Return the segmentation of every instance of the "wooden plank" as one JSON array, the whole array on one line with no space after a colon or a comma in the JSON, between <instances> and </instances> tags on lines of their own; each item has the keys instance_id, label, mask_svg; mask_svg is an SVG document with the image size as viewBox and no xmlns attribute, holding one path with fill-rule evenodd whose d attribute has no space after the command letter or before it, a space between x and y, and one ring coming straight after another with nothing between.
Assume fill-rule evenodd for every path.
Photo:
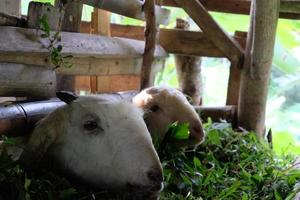
<instances>
[{"instance_id":1,"label":"wooden plank","mask_svg":"<svg viewBox=\"0 0 300 200\"><path fill-rule=\"evenodd\" d=\"M159 44L169 53L179 54L200 56L209 57L225 57L222 51L219 50L214 43L211 42L206 35L202 32L190 31L174 29L160 29L159 36ZM143 36L144 28L140 26L119 25L117 24L111 24L112 37L121 37L135 39L140 40L144 40L144 34ZM85 25L86 28L89 25Z\"/></svg>"},{"instance_id":2,"label":"wooden plank","mask_svg":"<svg viewBox=\"0 0 300 200\"><path fill-rule=\"evenodd\" d=\"M98 76L98 87L97 85L98 92L103 93L107 93L123 91L134 90L138 90L140 85L140 79L139 75L111 75L109 76Z\"/></svg>"},{"instance_id":3,"label":"wooden plank","mask_svg":"<svg viewBox=\"0 0 300 200\"><path fill-rule=\"evenodd\" d=\"M213 43L208 38L205 33L191 31L179 30L165 29L161 29L159 37L159 44L169 53L200 56L207 57L225 57L225 54Z\"/></svg>"},{"instance_id":4,"label":"wooden plank","mask_svg":"<svg viewBox=\"0 0 300 200\"><path fill-rule=\"evenodd\" d=\"M81 90L82 91L90 92L91 90L90 80L90 76L76 76L75 79L75 85L76 93L78 93L80 94Z\"/></svg>"},{"instance_id":5,"label":"wooden plank","mask_svg":"<svg viewBox=\"0 0 300 200\"><path fill-rule=\"evenodd\" d=\"M214 20L210 15L202 4L196 0L175 0L190 16L206 35L211 38L211 40L232 62L238 62L238 63L242 62L242 61L244 54L243 50L238 43L229 36Z\"/></svg>"},{"instance_id":6,"label":"wooden plank","mask_svg":"<svg viewBox=\"0 0 300 200\"><path fill-rule=\"evenodd\" d=\"M35 66L31 66L19 64L5 63L0 63L0 96L17 97L45 98L51 97L55 97L56 87L56 77L54 71L50 69L46 69L39 67Z\"/></svg>"},{"instance_id":7,"label":"wooden plank","mask_svg":"<svg viewBox=\"0 0 300 200\"><path fill-rule=\"evenodd\" d=\"M107 36L111 36L110 23L111 18L110 16L110 12L103 10L95 8L94 7L94 11L92 14L92 23L91 21L92 27L92 33L98 35ZM90 76L91 93L97 93L98 91L98 80L97 76L92 76L91 78Z\"/></svg>"},{"instance_id":8,"label":"wooden plank","mask_svg":"<svg viewBox=\"0 0 300 200\"><path fill-rule=\"evenodd\" d=\"M21 5L21 0L1 0L0 3L0 13L3 13L9 15L20 17L21 13L21 9L20 11Z\"/></svg>"},{"instance_id":9,"label":"wooden plank","mask_svg":"<svg viewBox=\"0 0 300 200\"><path fill-rule=\"evenodd\" d=\"M259 138L263 139L265 135L265 115L269 81L271 73L271 69L276 33L280 3L280 0L267 0L269 1L254 0L252 4L251 25L247 40L245 65L241 77L241 85L238 112L238 118L239 126L243 127L248 130L252 130L256 132Z\"/></svg>"},{"instance_id":10,"label":"wooden plank","mask_svg":"<svg viewBox=\"0 0 300 200\"><path fill-rule=\"evenodd\" d=\"M223 0L199 0L207 10L212 11L237 14L244 14L248 15L250 11L251 0L226 0L226 2ZM293 19L300 19L300 1L298 0L281 0L280 13L280 18ZM175 0L164 0L163 3L164 6L179 7Z\"/></svg>"},{"instance_id":11,"label":"wooden plank","mask_svg":"<svg viewBox=\"0 0 300 200\"><path fill-rule=\"evenodd\" d=\"M145 15L143 5L144 7L144 2L139 0L129 0L131 1L125 0L111 0L107 1L103 0L83 0L83 3L92 6L96 8L102 9L115 13L125 16L141 20L146 20ZM169 21L170 12L168 9L160 8L159 6L155 6L155 10L157 18L156 23L161 24L167 25Z\"/></svg>"},{"instance_id":12,"label":"wooden plank","mask_svg":"<svg viewBox=\"0 0 300 200\"><path fill-rule=\"evenodd\" d=\"M232 63L230 69L229 79L228 81L227 94L226 105L238 105L239 95L240 84L241 74L241 70L236 66L234 65L238 63ZM236 31L235 34L235 38L238 38L238 40L240 44L244 49L246 45L247 33L245 32L240 32Z\"/></svg>"},{"instance_id":13,"label":"wooden plank","mask_svg":"<svg viewBox=\"0 0 300 200\"><path fill-rule=\"evenodd\" d=\"M98 9L94 9L94 11L92 14L92 33L98 35L107 36L111 36L111 31L110 22L111 16L110 12L104 10Z\"/></svg>"}]
</instances>

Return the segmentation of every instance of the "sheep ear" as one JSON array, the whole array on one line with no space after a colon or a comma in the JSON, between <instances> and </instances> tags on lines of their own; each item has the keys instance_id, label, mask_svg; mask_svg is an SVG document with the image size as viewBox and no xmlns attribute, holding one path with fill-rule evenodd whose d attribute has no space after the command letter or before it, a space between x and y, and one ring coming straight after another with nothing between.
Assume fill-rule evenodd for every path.
<instances>
[{"instance_id":1,"label":"sheep ear","mask_svg":"<svg viewBox=\"0 0 300 200\"><path fill-rule=\"evenodd\" d=\"M74 101L79 97L74 94L74 93L66 91L58 91L60 92L56 92L56 96L61 100L68 104L72 103Z\"/></svg>"},{"instance_id":2,"label":"sheep ear","mask_svg":"<svg viewBox=\"0 0 300 200\"><path fill-rule=\"evenodd\" d=\"M153 94L151 95L159 93L159 88L155 87L152 87L147 89L144 91L148 94Z\"/></svg>"}]
</instances>

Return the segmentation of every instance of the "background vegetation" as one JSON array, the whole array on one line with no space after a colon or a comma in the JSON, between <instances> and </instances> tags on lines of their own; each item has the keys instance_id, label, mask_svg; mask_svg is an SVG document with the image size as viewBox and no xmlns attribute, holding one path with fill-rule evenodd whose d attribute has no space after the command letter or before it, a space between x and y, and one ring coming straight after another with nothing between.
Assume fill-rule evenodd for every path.
<instances>
[{"instance_id":1,"label":"background vegetation","mask_svg":"<svg viewBox=\"0 0 300 200\"><path fill-rule=\"evenodd\" d=\"M300 22L295 20L286 20L280 19L278 26L275 53L273 61L272 78L270 82L270 86L267 110L267 127L272 129L273 135L274 150L279 154L288 154L286 153L300 154L300 92L298 93L300 89ZM204 90L204 105L225 105L227 85L229 70L229 62L225 59L203 58L202 67ZM225 30L232 34L237 30L242 31L247 31L249 24L249 16L239 15L212 13L213 17L220 23ZM164 84L168 84L175 87L178 85L173 57L169 57L164 71L159 74L156 81L156 85ZM112 22L126 24L142 24L143 22L116 15L112 15ZM187 16L183 10L172 8L172 21L168 27L174 27L176 17L188 19ZM92 8L88 6L84 6L83 13L83 20L90 21ZM26 14L29 0L22 0L22 13ZM197 26L189 19L193 30L199 30ZM55 0L38 0L41 2L48 2L53 3Z\"/></svg>"}]
</instances>

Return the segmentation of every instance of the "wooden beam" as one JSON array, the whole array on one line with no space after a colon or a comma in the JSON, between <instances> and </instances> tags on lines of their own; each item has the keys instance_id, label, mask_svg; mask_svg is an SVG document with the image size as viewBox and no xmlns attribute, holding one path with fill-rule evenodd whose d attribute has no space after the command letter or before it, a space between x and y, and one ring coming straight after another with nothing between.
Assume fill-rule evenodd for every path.
<instances>
[{"instance_id":1,"label":"wooden beam","mask_svg":"<svg viewBox=\"0 0 300 200\"><path fill-rule=\"evenodd\" d=\"M219 50L209 39L203 32L190 31L174 29L160 29L159 34L159 44L169 53L200 56L207 57L225 57L222 51ZM111 24L111 37L117 37L128 38L138 40L144 40L144 27L140 26L123 25L115 24ZM90 22L82 22L81 31L84 33L90 33L91 29L90 28ZM234 37L234 39L240 42L241 38L239 37Z\"/></svg>"},{"instance_id":2,"label":"wooden beam","mask_svg":"<svg viewBox=\"0 0 300 200\"><path fill-rule=\"evenodd\" d=\"M252 130L256 132L260 138L264 138L265 130L265 117L268 88L271 71L271 67L273 55L279 10L280 0L267 0L269 1L254 0L252 4L251 25L247 40L245 65L242 71L240 95L238 109L238 120L239 126L243 127L248 130Z\"/></svg>"},{"instance_id":3,"label":"wooden beam","mask_svg":"<svg viewBox=\"0 0 300 200\"><path fill-rule=\"evenodd\" d=\"M63 45L62 56L72 55L74 57L67 59L73 66L70 68L61 67L57 69L57 73L61 73L77 75L97 75L120 74L138 74L140 70L141 61L144 50L144 42L129 39L119 38L111 38L107 37L76 33L61 32L61 45ZM41 38L35 29L27 29L12 27L0 26L0 62L4 62L39 65L47 67L53 67L50 62L49 57L49 53L46 48L48 45L48 38ZM156 60L155 64L162 64L164 59L167 55L165 51L159 46L156 46L154 55Z\"/></svg>"},{"instance_id":4,"label":"wooden beam","mask_svg":"<svg viewBox=\"0 0 300 200\"><path fill-rule=\"evenodd\" d=\"M251 0L225 0L227 1L221 0L199 0L203 5L204 7L210 11L229 13L238 14L244 14L248 15L250 12ZM300 0L281 0L280 13L280 18L293 19L300 19ZM164 6L179 7L175 0L164 0L163 3Z\"/></svg>"},{"instance_id":5,"label":"wooden beam","mask_svg":"<svg viewBox=\"0 0 300 200\"><path fill-rule=\"evenodd\" d=\"M103 0L83 0L83 3L92 6L96 8L102 9L119 14L125 16L141 20L145 20L144 6L144 2L139 0L111 0L107 1ZM157 17L156 22L159 24L167 25L169 21L169 18L170 12L168 9L160 8L159 6L155 6L155 10L156 16Z\"/></svg>"},{"instance_id":6,"label":"wooden beam","mask_svg":"<svg viewBox=\"0 0 300 200\"><path fill-rule=\"evenodd\" d=\"M19 97L42 98L47 98L55 96L56 88L56 76L54 71L50 69L47 69L36 66L32 66L19 64L5 63L0 63L0 96L13 97Z\"/></svg>"},{"instance_id":7,"label":"wooden beam","mask_svg":"<svg viewBox=\"0 0 300 200\"><path fill-rule=\"evenodd\" d=\"M27 21L23 18L18 17L10 15L4 13L0 13L0 26L9 26L26 27L27 25Z\"/></svg>"},{"instance_id":8,"label":"wooden beam","mask_svg":"<svg viewBox=\"0 0 300 200\"><path fill-rule=\"evenodd\" d=\"M241 63L243 59L244 54L243 50L237 42L229 36L227 34L214 20L210 15L202 4L196 0L175 0L175 2L183 8L190 16L201 29L211 40L230 60L232 62L234 62Z\"/></svg>"}]
</instances>

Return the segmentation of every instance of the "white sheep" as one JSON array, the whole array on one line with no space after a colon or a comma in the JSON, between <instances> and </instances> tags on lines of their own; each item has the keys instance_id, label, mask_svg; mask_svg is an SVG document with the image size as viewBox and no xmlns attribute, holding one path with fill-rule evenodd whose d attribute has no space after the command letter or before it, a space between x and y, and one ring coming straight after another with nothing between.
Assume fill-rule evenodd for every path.
<instances>
[{"instance_id":1,"label":"white sheep","mask_svg":"<svg viewBox=\"0 0 300 200\"><path fill-rule=\"evenodd\" d=\"M183 93L176 89L166 86L161 86L157 87L151 87L144 90L134 96L132 100L133 104L145 110L145 114L144 118L147 125L148 129L152 135L158 136L162 140L165 136L169 125L175 122L185 123L189 123L190 138L186 141L182 141L179 145L186 146L194 146L199 144L204 141L205 136L201 121L199 116L196 112L192 105L187 100Z\"/></svg>"},{"instance_id":2,"label":"white sheep","mask_svg":"<svg viewBox=\"0 0 300 200\"><path fill-rule=\"evenodd\" d=\"M150 135L143 119L143 111L130 103L117 101L109 102L98 97L76 97L67 93L60 93L59 97L68 104L56 110L40 121L34 130L23 143L23 150L18 161L28 166L35 166L43 160L79 179L96 187L114 189L118 188L126 190L129 187L136 199L156 199L158 194L162 187L163 178L162 175L162 168L157 154L152 143Z\"/></svg>"}]
</instances>

